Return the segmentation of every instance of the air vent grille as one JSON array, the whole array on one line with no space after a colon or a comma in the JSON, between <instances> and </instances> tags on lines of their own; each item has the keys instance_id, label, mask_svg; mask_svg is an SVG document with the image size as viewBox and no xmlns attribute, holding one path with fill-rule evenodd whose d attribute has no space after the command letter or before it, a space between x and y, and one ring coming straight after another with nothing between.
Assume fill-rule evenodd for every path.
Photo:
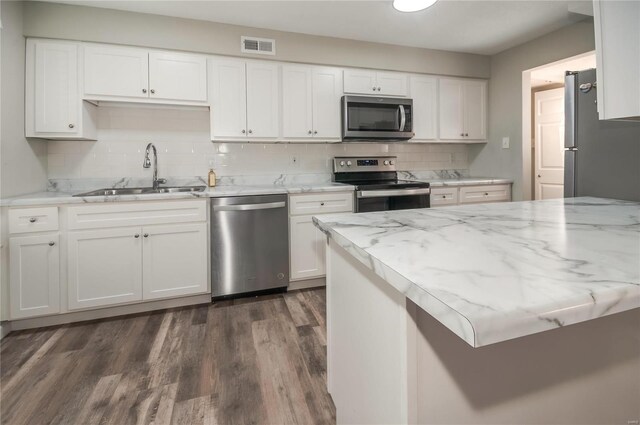
<instances>
[{"instance_id":1,"label":"air vent grille","mask_svg":"<svg viewBox=\"0 0 640 425\"><path fill-rule=\"evenodd\" d=\"M241 51L244 53L275 55L275 40L269 39L251 37L241 36Z\"/></svg>"}]
</instances>

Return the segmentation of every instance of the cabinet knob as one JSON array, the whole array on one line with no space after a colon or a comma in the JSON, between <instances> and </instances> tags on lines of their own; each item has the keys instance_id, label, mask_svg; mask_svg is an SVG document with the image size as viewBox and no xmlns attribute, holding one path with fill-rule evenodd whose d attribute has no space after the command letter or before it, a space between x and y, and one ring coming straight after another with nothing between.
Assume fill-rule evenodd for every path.
<instances>
[{"instance_id":1,"label":"cabinet knob","mask_svg":"<svg viewBox=\"0 0 640 425\"><path fill-rule=\"evenodd\" d=\"M446 195L442 195L442 198L445 199L446 199Z\"/></svg>"},{"instance_id":2,"label":"cabinet knob","mask_svg":"<svg viewBox=\"0 0 640 425\"><path fill-rule=\"evenodd\" d=\"M150 93L153 94L155 94L155 90L154 89L150 89Z\"/></svg>"},{"instance_id":3,"label":"cabinet knob","mask_svg":"<svg viewBox=\"0 0 640 425\"><path fill-rule=\"evenodd\" d=\"M462 133L459 135L464 137L464 133Z\"/></svg>"},{"instance_id":4,"label":"cabinet knob","mask_svg":"<svg viewBox=\"0 0 640 425\"><path fill-rule=\"evenodd\" d=\"M34 217L31 217L29 220L30 223L34 223L38 220Z\"/></svg>"},{"instance_id":5,"label":"cabinet knob","mask_svg":"<svg viewBox=\"0 0 640 425\"><path fill-rule=\"evenodd\" d=\"M241 134L245 134L246 132L247 131L243 129L241 132L243 133Z\"/></svg>"},{"instance_id":6,"label":"cabinet knob","mask_svg":"<svg viewBox=\"0 0 640 425\"><path fill-rule=\"evenodd\" d=\"M55 244L55 242L53 241L51 241L47 244L50 246L54 246Z\"/></svg>"},{"instance_id":7,"label":"cabinet knob","mask_svg":"<svg viewBox=\"0 0 640 425\"><path fill-rule=\"evenodd\" d=\"M467 137L470 135L467 133L465 133L465 136Z\"/></svg>"},{"instance_id":8,"label":"cabinet knob","mask_svg":"<svg viewBox=\"0 0 640 425\"><path fill-rule=\"evenodd\" d=\"M377 91L381 91L381 87L377 87Z\"/></svg>"},{"instance_id":9,"label":"cabinet knob","mask_svg":"<svg viewBox=\"0 0 640 425\"><path fill-rule=\"evenodd\" d=\"M541 175L539 174L536 176L539 178L541 178Z\"/></svg>"},{"instance_id":10,"label":"cabinet knob","mask_svg":"<svg viewBox=\"0 0 640 425\"><path fill-rule=\"evenodd\" d=\"M308 133L309 135L313 134L312 130L309 130Z\"/></svg>"},{"instance_id":11,"label":"cabinet knob","mask_svg":"<svg viewBox=\"0 0 640 425\"><path fill-rule=\"evenodd\" d=\"M248 131L249 134L252 134L252 130L250 128Z\"/></svg>"},{"instance_id":12,"label":"cabinet knob","mask_svg":"<svg viewBox=\"0 0 640 425\"><path fill-rule=\"evenodd\" d=\"M313 131L313 133L314 135L318 133L318 131Z\"/></svg>"},{"instance_id":13,"label":"cabinet knob","mask_svg":"<svg viewBox=\"0 0 640 425\"><path fill-rule=\"evenodd\" d=\"M147 89L145 87L144 89L143 87L142 92L146 94L147 93Z\"/></svg>"},{"instance_id":14,"label":"cabinet knob","mask_svg":"<svg viewBox=\"0 0 640 425\"><path fill-rule=\"evenodd\" d=\"M134 238L139 238L140 236L140 234L136 234L135 233Z\"/></svg>"},{"instance_id":15,"label":"cabinet knob","mask_svg":"<svg viewBox=\"0 0 640 425\"><path fill-rule=\"evenodd\" d=\"M372 90L375 91L377 90L377 87L373 86L375 87L372 87Z\"/></svg>"},{"instance_id":16,"label":"cabinet knob","mask_svg":"<svg viewBox=\"0 0 640 425\"><path fill-rule=\"evenodd\" d=\"M75 127L74 124L69 124L68 127L72 129Z\"/></svg>"},{"instance_id":17,"label":"cabinet knob","mask_svg":"<svg viewBox=\"0 0 640 425\"><path fill-rule=\"evenodd\" d=\"M147 234L146 232L143 236L146 238L150 237L149 236L148 232Z\"/></svg>"},{"instance_id":18,"label":"cabinet knob","mask_svg":"<svg viewBox=\"0 0 640 425\"><path fill-rule=\"evenodd\" d=\"M484 194L484 196L488 196L489 195L486 191Z\"/></svg>"},{"instance_id":19,"label":"cabinet knob","mask_svg":"<svg viewBox=\"0 0 640 425\"><path fill-rule=\"evenodd\" d=\"M326 204L323 202L322 201L320 205L323 206Z\"/></svg>"}]
</instances>

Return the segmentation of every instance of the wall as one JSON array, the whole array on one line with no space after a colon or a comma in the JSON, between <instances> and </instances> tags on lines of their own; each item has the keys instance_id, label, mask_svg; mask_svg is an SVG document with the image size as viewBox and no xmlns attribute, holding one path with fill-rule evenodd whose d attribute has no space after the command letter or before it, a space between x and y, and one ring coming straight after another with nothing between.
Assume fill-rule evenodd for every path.
<instances>
[{"instance_id":1,"label":"wall","mask_svg":"<svg viewBox=\"0 0 640 425\"><path fill-rule=\"evenodd\" d=\"M23 14L21 2L7 2L3 1L1 7L1 16L2 20L0 60L1 64L1 80L0 87L1 97L0 136L0 155L1 161L0 182L0 196L5 197L42 190L46 189L46 142L37 140L27 141L24 136L24 82L25 40L23 36Z\"/></svg>"},{"instance_id":2,"label":"wall","mask_svg":"<svg viewBox=\"0 0 640 425\"><path fill-rule=\"evenodd\" d=\"M466 145L398 143L394 144L326 143L308 144L212 143L209 138L209 111L203 108L181 109L133 106L101 106L98 110L98 142L76 141L48 141L48 167L50 179L108 179L113 182L123 177L151 179L151 170L142 168L145 145L152 141L158 148L159 173L161 177L183 178L204 177L212 166L221 177L291 174L297 175L323 174L327 179L332 170L331 158L338 155L390 154L398 156L398 168L402 170L422 171L435 170L468 169L467 150Z\"/></svg>"},{"instance_id":3,"label":"wall","mask_svg":"<svg viewBox=\"0 0 640 425\"><path fill-rule=\"evenodd\" d=\"M298 62L360 67L485 78L490 77L490 60L488 56L398 46L253 28L195 20L71 5L36 2L26 2L25 6L24 33L28 36L124 44L216 54L240 56L240 35L274 38L277 44L277 56L247 55L243 56Z\"/></svg>"},{"instance_id":4,"label":"wall","mask_svg":"<svg viewBox=\"0 0 640 425\"><path fill-rule=\"evenodd\" d=\"M572 25L495 55L491 57L491 79L489 85L489 139L486 145L469 147L470 174L477 176L487 175L514 179L513 200L523 199L522 176L522 72L541 65L590 51L595 49L593 21L589 19ZM502 137L510 137L511 149L502 149Z\"/></svg>"}]
</instances>

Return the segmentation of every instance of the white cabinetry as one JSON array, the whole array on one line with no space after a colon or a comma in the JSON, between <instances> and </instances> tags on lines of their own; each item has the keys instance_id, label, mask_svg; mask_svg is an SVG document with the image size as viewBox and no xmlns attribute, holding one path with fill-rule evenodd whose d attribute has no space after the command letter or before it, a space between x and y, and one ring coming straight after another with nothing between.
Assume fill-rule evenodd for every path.
<instances>
[{"instance_id":1,"label":"white cabinetry","mask_svg":"<svg viewBox=\"0 0 640 425\"><path fill-rule=\"evenodd\" d=\"M461 186L452 186L436 187L432 188L430 201L431 207L435 207L453 205L498 202L507 202L511 201L511 184L489 184L487 185Z\"/></svg>"},{"instance_id":2,"label":"white cabinetry","mask_svg":"<svg viewBox=\"0 0 640 425\"><path fill-rule=\"evenodd\" d=\"M438 79L430 76L416 76L410 76L410 95L413 100L413 130L416 136L410 141L432 140L438 138L437 128L438 106L438 100L437 89Z\"/></svg>"},{"instance_id":3,"label":"white cabinetry","mask_svg":"<svg viewBox=\"0 0 640 425\"><path fill-rule=\"evenodd\" d=\"M95 124L96 120L94 106L85 103L81 100L79 88L81 80L78 70L80 52L77 44L66 42L29 39L26 46L25 103L25 137L36 137L48 139L60 139L71 140L75 139L96 140Z\"/></svg>"},{"instance_id":4,"label":"white cabinetry","mask_svg":"<svg viewBox=\"0 0 640 425\"><path fill-rule=\"evenodd\" d=\"M145 101L152 103L190 103L207 102L207 65L205 56L172 52L155 51L139 48L86 44L84 48L84 71L85 75L84 92L85 99L102 100Z\"/></svg>"},{"instance_id":5,"label":"white cabinetry","mask_svg":"<svg viewBox=\"0 0 640 425\"><path fill-rule=\"evenodd\" d=\"M279 103L278 64L263 62L216 58L210 60L210 70L211 130L212 140L276 139L279 134Z\"/></svg>"},{"instance_id":6,"label":"white cabinetry","mask_svg":"<svg viewBox=\"0 0 640 425\"><path fill-rule=\"evenodd\" d=\"M10 248L10 289L10 319L19 319L43 315L54 314L60 312L60 266L59 233L11 237L9 242Z\"/></svg>"},{"instance_id":7,"label":"white cabinetry","mask_svg":"<svg viewBox=\"0 0 640 425\"><path fill-rule=\"evenodd\" d=\"M398 96L407 96L407 75L402 73L377 71L373 70L355 69L344 69L344 93L375 95Z\"/></svg>"},{"instance_id":8,"label":"white cabinetry","mask_svg":"<svg viewBox=\"0 0 640 425\"><path fill-rule=\"evenodd\" d=\"M290 196L290 269L290 280L295 281L323 277L325 273L325 235L313 224L312 217L316 215L339 212L353 212L353 192L341 192L335 193L329 192L325 193L297 194Z\"/></svg>"},{"instance_id":9,"label":"white cabinetry","mask_svg":"<svg viewBox=\"0 0 640 425\"><path fill-rule=\"evenodd\" d=\"M627 119L640 120L640 1L612 1L594 0L594 15L597 70L597 104L600 119Z\"/></svg>"},{"instance_id":10,"label":"white cabinetry","mask_svg":"<svg viewBox=\"0 0 640 425\"><path fill-rule=\"evenodd\" d=\"M439 78L439 119L440 139L451 140L486 140L487 104L487 81L473 80Z\"/></svg>"},{"instance_id":11,"label":"white cabinetry","mask_svg":"<svg viewBox=\"0 0 640 425\"><path fill-rule=\"evenodd\" d=\"M340 141L340 98L342 94L342 76L339 69L323 67L316 67L300 65L282 65L282 104L283 110L282 137L290 139L308 139L322 141L332 140Z\"/></svg>"}]
</instances>

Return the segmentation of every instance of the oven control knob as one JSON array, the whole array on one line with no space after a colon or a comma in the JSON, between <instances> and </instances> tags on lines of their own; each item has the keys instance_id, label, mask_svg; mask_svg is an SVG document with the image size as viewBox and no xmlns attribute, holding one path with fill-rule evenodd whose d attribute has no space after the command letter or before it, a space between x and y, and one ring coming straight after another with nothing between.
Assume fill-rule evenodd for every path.
<instances>
[{"instance_id":1,"label":"oven control knob","mask_svg":"<svg viewBox=\"0 0 640 425\"><path fill-rule=\"evenodd\" d=\"M353 164L352 163L351 161L347 161L346 165L349 167Z\"/></svg>"},{"instance_id":2,"label":"oven control knob","mask_svg":"<svg viewBox=\"0 0 640 425\"><path fill-rule=\"evenodd\" d=\"M390 161L389 162L390 165L394 165L396 163L392 160Z\"/></svg>"},{"instance_id":3,"label":"oven control knob","mask_svg":"<svg viewBox=\"0 0 640 425\"><path fill-rule=\"evenodd\" d=\"M345 163L344 161L340 161L339 165L342 167L346 164Z\"/></svg>"},{"instance_id":4,"label":"oven control knob","mask_svg":"<svg viewBox=\"0 0 640 425\"><path fill-rule=\"evenodd\" d=\"M383 164L386 166L387 165L389 165L389 161L385 160Z\"/></svg>"}]
</instances>

